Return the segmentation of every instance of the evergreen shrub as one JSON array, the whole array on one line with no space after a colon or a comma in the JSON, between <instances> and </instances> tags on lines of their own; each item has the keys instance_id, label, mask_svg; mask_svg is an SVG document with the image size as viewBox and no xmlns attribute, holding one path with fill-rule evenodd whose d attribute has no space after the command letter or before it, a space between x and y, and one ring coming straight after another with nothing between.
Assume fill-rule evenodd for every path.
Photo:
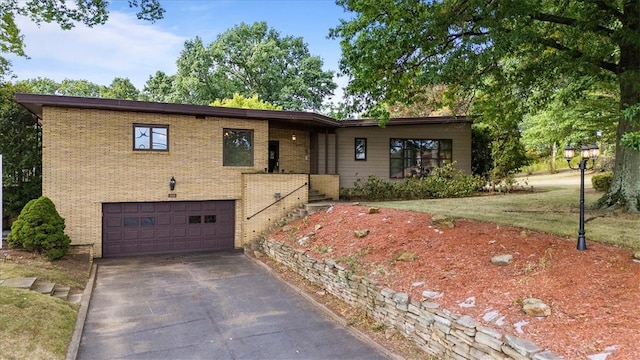
<instances>
[{"instance_id":1,"label":"evergreen shrub","mask_svg":"<svg viewBox=\"0 0 640 360\"><path fill-rule=\"evenodd\" d=\"M60 216L51 200L47 197L41 196L40 198L29 201L22 210L16 221L12 224L11 231L7 238L7 243L10 248L20 248L45 254L51 260L55 260L64 257L68 252L70 245L70 238L64 233L65 225L64 219Z\"/></svg>"}]
</instances>

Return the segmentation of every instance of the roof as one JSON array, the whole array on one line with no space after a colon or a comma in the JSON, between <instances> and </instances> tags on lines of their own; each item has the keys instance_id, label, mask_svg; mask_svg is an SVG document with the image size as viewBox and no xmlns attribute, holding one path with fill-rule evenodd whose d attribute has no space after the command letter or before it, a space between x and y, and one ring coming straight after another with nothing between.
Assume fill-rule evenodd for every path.
<instances>
[{"instance_id":1,"label":"roof","mask_svg":"<svg viewBox=\"0 0 640 360\"><path fill-rule=\"evenodd\" d=\"M51 95L17 93L15 97L16 101L41 119L43 106L121 111L168 114L191 115L198 117L222 117L248 119L265 120L281 125L294 126L310 126L326 128L356 127L379 126L376 119L364 119L339 121L330 117L311 112L299 111L267 110L249 109L183 104L151 102L101 98L97 98ZM391 118L385 126L402 125L431 124L463 123L471 121L465 117L444 117Z\"/></svg>"}]
</instances>

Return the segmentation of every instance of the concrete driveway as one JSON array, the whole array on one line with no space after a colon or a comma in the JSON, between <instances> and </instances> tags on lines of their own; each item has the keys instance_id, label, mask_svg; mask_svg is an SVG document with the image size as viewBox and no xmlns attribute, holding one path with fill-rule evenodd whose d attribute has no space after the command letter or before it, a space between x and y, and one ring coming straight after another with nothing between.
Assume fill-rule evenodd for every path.
<instances>
[{"instance_id":1,"label":"concrete driveway","mask_svg":"<svg viewBox=\"0 0 640 360\"><path fill-rule=\"evenodd\" d=\"M345 328L328 318L317 308L263 268L239 252L218 252L205 254L154 256L117 259L104 259L99 261L97 276L78 352L77 359L382 359L388 358L373 346L361 340Z\"/></svg>"}]
</instances>

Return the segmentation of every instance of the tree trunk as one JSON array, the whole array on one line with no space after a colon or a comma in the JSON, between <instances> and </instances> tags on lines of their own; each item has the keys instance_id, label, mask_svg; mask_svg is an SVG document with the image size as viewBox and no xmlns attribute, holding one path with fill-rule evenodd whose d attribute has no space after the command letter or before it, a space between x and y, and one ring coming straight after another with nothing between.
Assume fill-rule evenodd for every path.
<instances>
[{"instance_id":1,"label":"tree trunk","mask_svg":"<svg viewBox=\"0 0 640 360\"><path fill-rule=\"evenodd\" d=\"M623 114L620 118L616 136L616 150L613 182L607 193L601 197L596 205L603 209L616 209L621 208L630 212L640 212L640 152L621 145L620 141L623 134L633 131L640 132L640 119L637 111L632 111L634 115L625 116L624 111L629 108L640 104L640 46L634 36L634 40L623 41L620 47L620 57L618 77L620 85L620 109ZM623 25L631 33L640 34L640 7L637 1L629 1L625 3Z\"/></svg>"}]
</instances>

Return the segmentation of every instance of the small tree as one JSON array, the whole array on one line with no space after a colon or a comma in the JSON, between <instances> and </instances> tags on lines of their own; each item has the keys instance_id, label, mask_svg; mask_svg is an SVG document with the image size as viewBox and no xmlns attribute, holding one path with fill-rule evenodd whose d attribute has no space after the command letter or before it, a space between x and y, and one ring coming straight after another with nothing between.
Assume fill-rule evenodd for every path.
<instances>
[{"instance_id":1,"label":"small tree","mask_svg":"<svg viewBox=\"0 0 640 360\"><path fill-rule=\"evenodd\" d=\"M10 248L23 248L27 250L43 253L51 260L59 259L63 257L67 254L70 244L70 238L64 233L65 225L65 221L58 213L52 201L48 197L41 196L40 198L29 201L11 227L11 231L7 238L7 242Z\"/></svg>"}]
</instances>

